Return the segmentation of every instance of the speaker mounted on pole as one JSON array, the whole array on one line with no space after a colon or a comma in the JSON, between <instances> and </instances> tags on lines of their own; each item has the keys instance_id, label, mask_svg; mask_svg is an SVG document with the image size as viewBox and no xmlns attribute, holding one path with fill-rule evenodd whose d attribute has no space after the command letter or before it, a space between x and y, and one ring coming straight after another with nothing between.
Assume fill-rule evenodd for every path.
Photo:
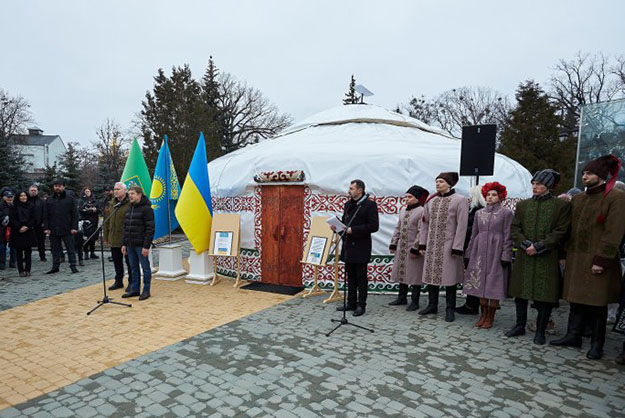
<instances>
[{"instance_id":1,"label":"speaker mounted on pole","mask_svg":"<svg viewBox=\"0 0 625 418\"><path fill-rule=\"evenodd\" d=\"M459 174L462 176L489 176L494 174L494 159L496 144L496 130L497 128L495 124L487 124L485 125L463 126L462 131L461 158L460 163L460 170Z\"/></svg>"}]
</instances>

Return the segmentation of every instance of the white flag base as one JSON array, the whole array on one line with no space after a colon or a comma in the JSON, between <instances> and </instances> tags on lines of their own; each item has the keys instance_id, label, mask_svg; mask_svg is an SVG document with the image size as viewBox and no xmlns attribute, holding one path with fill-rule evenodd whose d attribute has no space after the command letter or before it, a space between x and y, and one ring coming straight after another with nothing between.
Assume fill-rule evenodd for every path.
<instances>
[{"instance_id":1,"label":"white flag base","mask_svg":"<svg viewBox=\"0 0 625 418\"><path fill-rule=\"evenodd\" d=\"M184 270L182 262L182 246L178 244L169 244L159 247L159 268L154 277L159 280L174 281L187 274L186 270Z\"/></svg>"},{"instance_id":2,"label":"white flag base","mask_svg":"<svg viewBox=\"0 0 625 418\"><path fill-rule=\"evenodd\" d=\"M199 254L192 250L189 257L189 273L185 279L185 283L205 285L209 284L214 285L217 277L214 270L214 263L213 258L205 251Z\"/></svg>"},{"instance_id":3,"label":"white flag base","mask_svg":"<svg viewBox=\"0 0 625 418\"><path fill-rule=\"evenodd\" d=\"M150 249L148 257L150 263L151 269L152 274L154 275L158 270L154 262L154 249Z\"/></svg>"}]
</instances>

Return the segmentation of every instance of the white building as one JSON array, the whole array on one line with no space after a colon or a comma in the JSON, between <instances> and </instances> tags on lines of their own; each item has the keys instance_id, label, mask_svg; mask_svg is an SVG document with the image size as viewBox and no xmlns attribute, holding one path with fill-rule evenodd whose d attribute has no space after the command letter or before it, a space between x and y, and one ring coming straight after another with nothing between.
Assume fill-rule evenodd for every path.
<instances>
[{"instance_id":1,"label":"white building","mask_svg":"<svg viewBox=\"0 0 625 418\"><path fill-rule=\"evenodd\" d=\"M21 151L24 156L26 165L25 171L28 177L34 179L42 177L46 167L52 166L56 163L58 164L63 154L67 152L67 148L59 135L43 135L43 130L36 128L28 128L28 135L14 135L12 138Z\"/></svg>"}]
</instances>

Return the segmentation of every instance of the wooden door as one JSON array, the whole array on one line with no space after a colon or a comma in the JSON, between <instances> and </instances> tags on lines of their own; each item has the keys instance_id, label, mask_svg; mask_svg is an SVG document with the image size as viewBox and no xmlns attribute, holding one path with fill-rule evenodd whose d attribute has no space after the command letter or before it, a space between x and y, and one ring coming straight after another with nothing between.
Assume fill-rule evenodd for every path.
<instances>
[{"instance_id":1,"label":"wooden door","mask_svg":"<svg viewBox=\"0 0 625 418\"><path fill-rule=\"evenodd\" d=\"M304 186L265 186L262 193L262 262L261 282L268 283L293 286L302 286L302 267L300 262L302 255L303 233L304 195Z\"/></svg>"}]
</instances>

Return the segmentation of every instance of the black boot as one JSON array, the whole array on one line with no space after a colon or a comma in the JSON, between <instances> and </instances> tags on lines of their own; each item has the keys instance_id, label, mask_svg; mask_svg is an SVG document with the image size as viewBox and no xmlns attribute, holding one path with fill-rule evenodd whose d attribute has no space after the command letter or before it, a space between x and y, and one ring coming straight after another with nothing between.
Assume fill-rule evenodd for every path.
<instances>
[{"instance_id":1,"label":"black boot","mask_svg":"<svg viewBox=\"0 0 625 418\"><path fill-rule=\"evenodd\" d=\"M91 259L99 259L99 258L96 254L95 252L91 252Z\"/></svg>"},{"instance_id":2,"label":"black boot","mask_svg":"<svg viewBox=\"0 0 625 418\"><path fill-rule=\"evenodd\" d=\"M535 335L533 340L534 344L540 345L544 345L546 341L545 332L548 323L550 318L552 308L549 304L541 302L538 306L538 313L536 323L536 330Z\"/></svg>"},{"instance_id":3,"label":"black boot","mask_svg":"<svg viewBox=\"0 0 625 418\"><path fill-rule=\"evenodd\" d=\"M427 307L419 312L420 315L435 314L438 312L439 287L437 286L428 285L428 303Z\"/></svg>"},{"instance_id":4,"label":"black boot","mask_svg":"<svg viewBox=\"0 0 625 418\"><path fill-rule=\"evenodd\" d=\"M446 286L446 309L445 322L453 322L455 319L456 297L456 286Z\"/></svg>"},{"instance_id":5,"label":"black boot","mask_svg":"<svg viewBox=\"0 0 625 418\"><path fill-rule=\"evenodd\" d=\"M80 256L79 258L79 266L84 266L84 263L82 258Z\"/></svg>"},{"instance_id":6,"label":"black boot","mask_svg":"<svg viewBox=\"0 0 625 418\"><path fill-rule=\"evenodd\" d=\"M419 307L419 301L421 289L421 285L413 285L411 286L412 290L411 297L411 302L409 306L407 306L406 311L416 311Z\"/></svg>"},{"instance_id":7,"label":"black boot","mask_svg":"<svg viewBox=\"0 0 625 418\"><path fill-rule=\"evenodd\" d=\"M465 304L461 306L456 308L456 313L463 314L471 315L475 315L479 313L480 309L480 302L478 297L467 294Z\"/></svg>"},{"instance_id":8,"label":"black boot","mask_svg":"<svg viewBox=\"0 0 625 418\"><path fill-rule=\"evenodd\" d=\"M527 311L528 301L524 299L516 298L515 297L516 314L516 323L514 327L504 334L507 337L511 337L520 336L525 334L525 329L527 321Z\"/></svg>"},{"instance_id":9,"label":"black boot","mask_svg":"<svg viewBox=\"0 0 625 418\"><path fill-rule=\"evenodd\" d=\"M84 258L85 260L89 260L90 256L89 258L89 252L85 252L84 254Z\"/></svg>"},{"instance_id":10,"label":"black boot","mask_svg":"<svg viewBox=\"0 0 625 418\"><path fill-rule=\"evenodd\" d=\"M556 346L573 347L578 348L582 346L582 334L584 326L586 322L584 316L584 310L582 306L571 302L566 335L562 338L550 341L550 345Z\"/></svg>"},{"instance_id":11,"label":"black boot","mask_svg":"<svg viewBox=\"0 0 625 418\"><path fill-rule=\"evenodd\" d=\"M399 287L399 291L396 299L388 303L392 306L402 305L406 305L407 301L408 285L400 282Z\"/></svg>"},{"instance_id":12,"label":"black boot","mask_svg":"<svg viewBox=\"0 0 625 418\"><path fill-rule=\"evenodd\" d=\"M605 341L607 321L607 306L605 307L591 307L593 313L592 318L592 326L591 345L590 349L585 356L589 359L596 360L603 358L603 349Z\"/></svg>"},{"instance_id":13,"label":"black boot","mask_svg":"<svg viewBox=\"0 0 625 418\"><path fill-rule=\"evenodd\" d=\"M54 274L59 272L59 266L53 266L52 269L45 273L48 274Z\"/></svg>"}]
</instances>

